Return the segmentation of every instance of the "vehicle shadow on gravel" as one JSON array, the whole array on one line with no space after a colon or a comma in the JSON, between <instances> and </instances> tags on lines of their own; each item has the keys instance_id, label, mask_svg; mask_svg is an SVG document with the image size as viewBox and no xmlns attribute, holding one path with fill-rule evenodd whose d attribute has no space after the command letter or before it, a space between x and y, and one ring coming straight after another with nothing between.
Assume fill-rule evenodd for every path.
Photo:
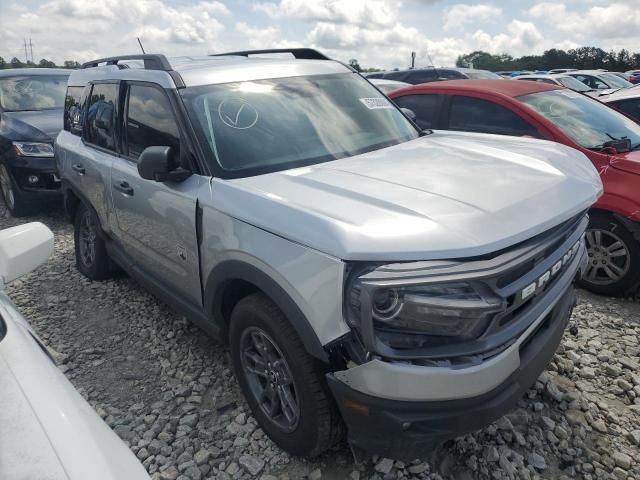
<instances>
[{"instance_id":1,"label":"vehicle shadow on gravel","mask_svg":"<svg viewBox=\"0 0 640 480\"><path fill-rule=\"evenodd\" d=\"M154 479L236 479L243 478L282 479L375 479L416 478L487 479L640 478L640 375L639 366L640 302L632 299L612 299L581 292L572 321L578 328L577 336L566 335L554 360L514 411L483 430L454 440L429 455L430 460L406 463L377 458L356 466L345 443L313 460L293 458L275 446L257 426L242 397L229 366L226 350L123 274L112 281L90 282L75 270L73 228L58 208L32 218L14 219L0 205L0 229L30 221L43 221L55 234L55 254L42 268L9 286L9 294L53 354L59 366L108 424L127 442Z\"/></svg>"}]
</instances>

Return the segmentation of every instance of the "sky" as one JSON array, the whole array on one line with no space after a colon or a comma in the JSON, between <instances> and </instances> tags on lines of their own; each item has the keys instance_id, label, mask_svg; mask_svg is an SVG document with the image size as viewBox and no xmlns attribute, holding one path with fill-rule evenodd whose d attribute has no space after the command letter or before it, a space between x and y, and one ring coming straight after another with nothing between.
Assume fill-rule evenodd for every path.
<instances>
[{"instance_id":1,"label":"sky","mask_svg":"<svg viewBox=\"0 0 640 480\"><path fill-rule=\"evenodd\" d=\"M458 55L478 50L515 55L538 54L549 48L567 49L582 46L597 46L606 50L623 48L640 51L640 0L566 0L562 1L520 0L482 2L439 0L213 0L0 0L0 56L8 61L14 57L25 60L23 41L31 39L36 62L44 58L60 63L66 60L86 61L95 58L140 52L136 37L140 37L147 52L168 55L203 55L231 50L304 46L316 48L334 58L344 61L356 58L362 67L392 68L409 66L411 50L416 52L417 66L452 66Z\"/></svg>"}]
</instances>

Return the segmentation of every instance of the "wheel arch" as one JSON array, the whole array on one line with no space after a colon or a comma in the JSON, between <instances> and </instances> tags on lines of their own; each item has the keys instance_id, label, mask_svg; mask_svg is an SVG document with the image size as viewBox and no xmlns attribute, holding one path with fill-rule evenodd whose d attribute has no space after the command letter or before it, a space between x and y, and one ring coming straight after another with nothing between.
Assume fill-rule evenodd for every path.
<instances>
[{"instance_id":1,"label":"wheel arch","mask_svg":"<svg viewBox=\"0 0 640 480\"><path fill-rule=\"evenodd\" d=\"M220 326L223 332L227 331L233 307L243 298L252 293L262 292L282 311L298 334L308 353L324 362L329 362L328 356L309 321L299 306L280 284L268 274L257 267L240 260L227 260L219 264L209 273L205 286L205 309Z\"/></svg>"}]
</instances>

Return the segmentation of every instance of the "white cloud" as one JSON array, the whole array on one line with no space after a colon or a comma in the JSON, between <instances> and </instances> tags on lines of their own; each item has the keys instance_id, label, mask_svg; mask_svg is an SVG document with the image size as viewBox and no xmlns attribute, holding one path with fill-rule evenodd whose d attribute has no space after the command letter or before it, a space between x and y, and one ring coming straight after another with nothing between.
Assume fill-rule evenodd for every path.
<instances>
[{"instance_id":1,"label":"white cloud","mask_svg":"<svg viewBox=\"0 0 640 480\"><path fill-rule=\"evenodd\" d=\"M34 52L36 59L45 58L60 62L70 59L84 61L100 56L139 52L136 37L140 36L147 51L156 51L170 54L207 53L220 43L220 35L224 30L224 25L219 19L229 15L228 7L217 1L203 1L187 6L174 7L162 0L103 0L92 2L81 0L49 0L38 8L11 16L0 15L0 44L9 45L9 56L21 56L20 45L24 36L34 37Z\"/></svg>"},{"instance_id":2,"label":"white cloud","mask_svg":"<svg viewBox=\"0 0 640 480\"><path fill-rule=\"evenodd\" d=\"M637 0L620 0L604 5L595 5L587 8L583 5L577 5L574 10L561 3L543 2L534 5L529 11L530 16L545 23L552 29L572 35L576 39L581 40L581 43L595 46L602 45L603 40L622 40L629 48L636 49L640 38L640 12Z\"/></svg>"},{"instance_id":3,"label":"white cloud","mask_svg":"<svg viewBox=\"0 0 640 480\"><path fill-rule=\"evenodd\" d=\"M299 47L305 46L301 42L283 40L282 32L277 28L273 27L261 28L253 27L243 22L238 22L235 26L235 31L247 42L244 47L253 49L276 48Z\"/></svg>"},{"instance_id":4,"label":"white cloud","mask_svg":"<svg viewBox=\"0 0 640 480\"><path fill-rule=\"evenodd\" d=\"M340 24L351 24L361 26L389 26L394 24L397 18L400 2L389 0L281 0L277 3L271 2L264 2L253 5L254 10L263 12L273 18L293 18L308 21L326 22Z\"/></svg>"},{"instance_id":5,"label":"white cloud","mask_svg":"<svg viewBox=\"0 0 640 480\"><path fill-rule=\"evenodd\" d=\"M499 19L502 15L502 8L481 4L469 5L471 4L456 4L446 10L444 16L444 22L443 29L446 31L458 30L463 31L469 23L475 24L480 22L493 21Z\"/></svg>"}]
</instances>

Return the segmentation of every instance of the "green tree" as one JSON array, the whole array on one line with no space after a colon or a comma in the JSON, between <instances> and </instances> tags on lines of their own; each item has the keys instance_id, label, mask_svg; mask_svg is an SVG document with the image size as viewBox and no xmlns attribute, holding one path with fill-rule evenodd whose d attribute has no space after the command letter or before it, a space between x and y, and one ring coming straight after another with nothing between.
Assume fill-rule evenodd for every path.
<instances>
[{"instance_id":1,"label":"green tree","mask_svg":"<svg viewBox=\"0 0 640 480\"><path fill-rule=\"evenodd\" d=\"M80 63L76 61L66 60L65 60L63 64L64 68L76 68L80 67Z\"/></svg>"},{"instance_id":2,"label":"green tree","mask_svg":"<svg viewBox=\"0 0 640 480\"><path fill-rule=\"evenodd\" d=\"M23 65L21 61L18 58L14 57L13 57L10 62L11 68L19 68L23 67Z\"/></svg>"},{"instance_id":3,"label":"green tree","mask_svg":"<svg viewBox=\"0 0 640 480\"><path fill-rule=\"evenodd\" d=\"M38 64L39 67L46 68L52 68L56 67L55 63L52 61L47 60L42 58Z\"/></svg>"},{"instance_id":4,"label":"green tree","mask_svg":"<svg viewBox=\"0 0 640 480\"><path fill-rule=\"evenodd\" d=\"M349 65L350 66L357 71L361 73L362 69L359 64L357 59L350 59L348 63Z\"/></svg>"},{"instance_id":5,"label":"green tree","mask_svg":"<svg viewBox=\"0 0 640 480\"><path fill-rule=\"evenodd\" d=\"M0 69L4 69L8 67L6 65L6 62L3 57L0 57Z\"/></svg>"}]
</instances>

